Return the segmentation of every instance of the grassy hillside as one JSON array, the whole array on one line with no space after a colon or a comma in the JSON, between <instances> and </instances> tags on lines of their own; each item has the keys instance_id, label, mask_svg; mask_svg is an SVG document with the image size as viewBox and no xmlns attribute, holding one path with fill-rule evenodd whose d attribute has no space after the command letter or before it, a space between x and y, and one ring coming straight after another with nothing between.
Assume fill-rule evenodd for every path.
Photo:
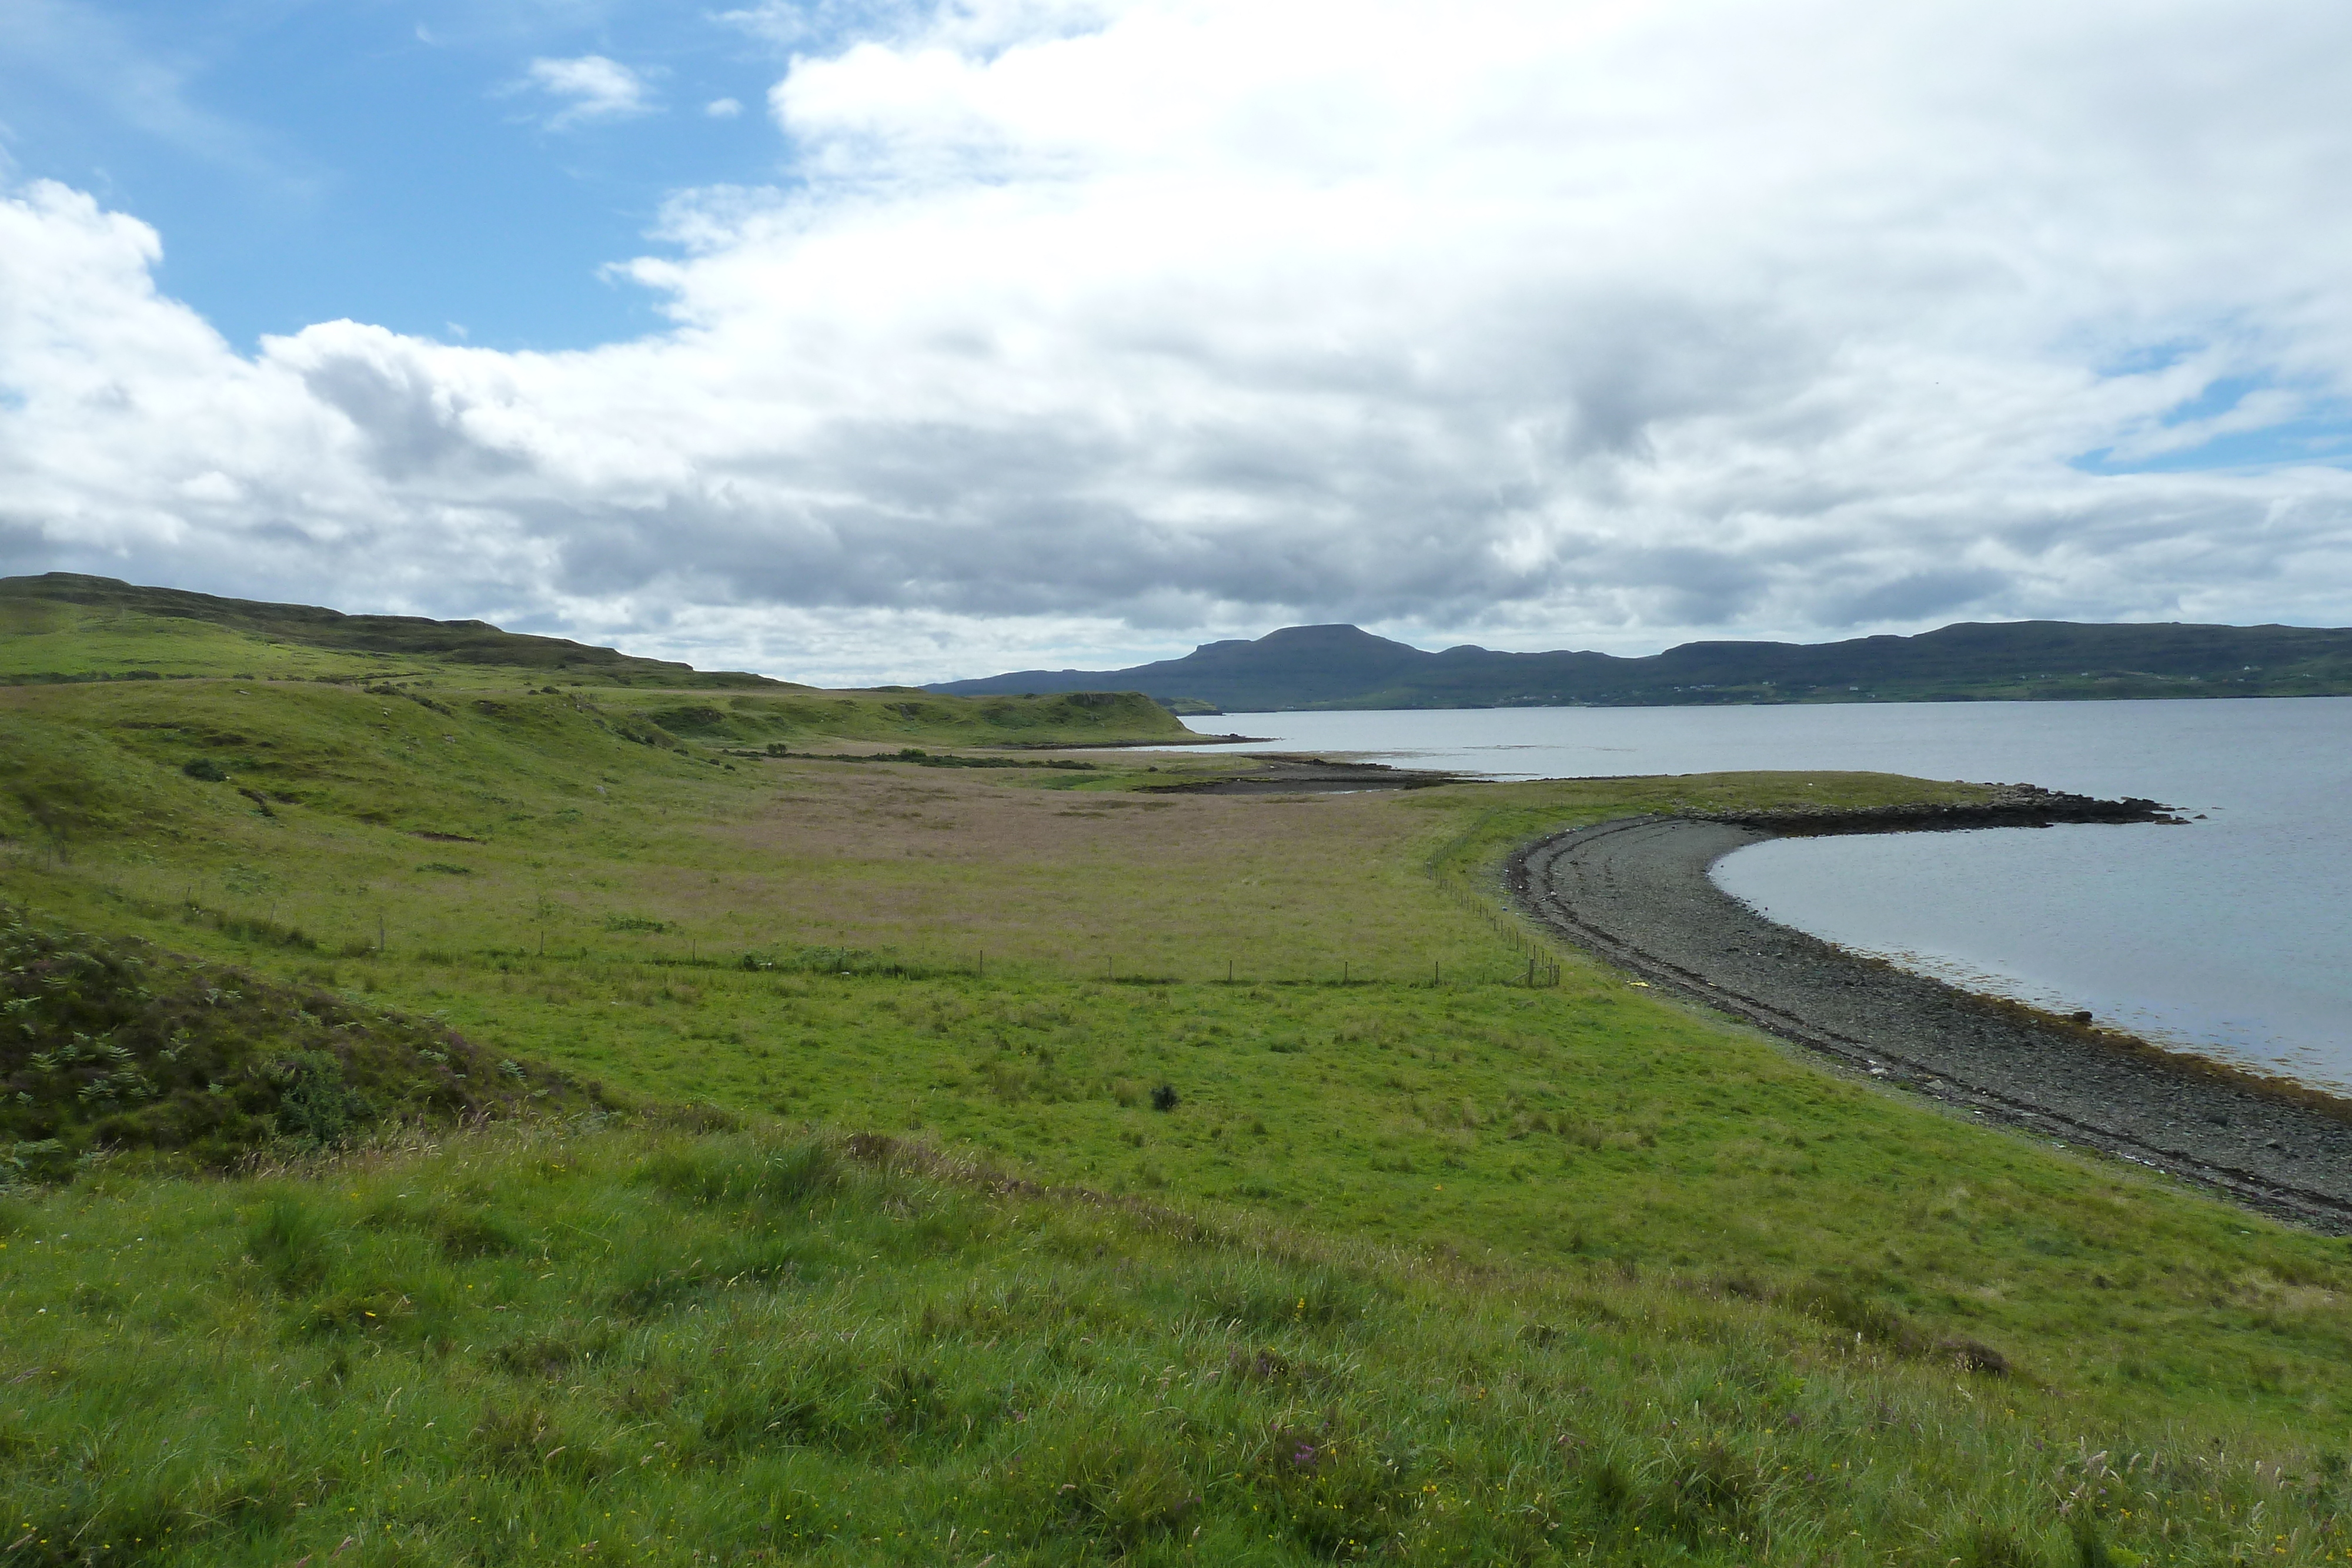
<instances>
[{"instance_id":1,"label":"grassy hillside","mask_svg":"<svg viewBox=\"0 0 2352 1568\"><path fill-rule=\"evenodd\" d=\"M2352 1254L2148 1176L1914 1105L1543 945L1498 911L1488 878L1503 850L1538 831L1636 810L1973 798L1979 787L1831 773L1605 780L1313 797L1139 794L1132 787L1246 763L1133 753L1092 769L944 769L804 758L793 714L733 705L847 700L812 722L906 726L877 742L935 747L985 708L931 697L430 686L446 671L391 684L104 681L0 691L0 894L28 911L22 943L154 965L161 1013L9 1015L0 1072L18 1074L76 1034L142 1051L225 967L263 1007L264 1062L352 1021L608 1086L619 1101L704 1107L662 1125L577 1113L425 1140L383 1130L228 1181L99 1157L62 1189L19 1180L0 1217L0 1521L21 1562L611 1562L1561 1561L2050 1563L2334 1560L2352 1413Z\"/></svg>"},{"instance_id":2,"label":"grassy hillside","mask_svg":"<svg viewBox=\"0 0 2352 1568\"><path fill-rule=\"evenodd\" d=\"M511 634L480 623L345 615L308 607L264 604L58 573L0 580L0 685L221 679L242 684L300 682L377 688L376 695L403 695L448 717L467 717L446 704L462 692L477 715L499 715L498 697L567 696L573 706L634 738L670 747L686 738L719 746L841 738L971 746L1044 746L1188 738L1190 733L1165 709L1131 693L1076 692L969 701L896 686L874 691L827 691L734 673L713 674L554 639ZM162 701L172 706L196 700L178 693Z\"/></svg>"},{"instance_id":3,"label":"grassy hillside","mask_svg":"<svg viewBox=\"0 0 2352 1568\"><path fill-rule=\"evenodd\" d=\"M355 673L416 661L539 672L572 682L692 687L770 687L786 684L737 672L700 672L682 664L640 658L561 639L507 632L482 622L441 622L417 617L350 615L321 608L236 600L77 574L0 579L0 627L7 634L8 656L0 675L74 678L92 672L236 673L239 668L269 675Z\"/></svg>"}]
</instances>

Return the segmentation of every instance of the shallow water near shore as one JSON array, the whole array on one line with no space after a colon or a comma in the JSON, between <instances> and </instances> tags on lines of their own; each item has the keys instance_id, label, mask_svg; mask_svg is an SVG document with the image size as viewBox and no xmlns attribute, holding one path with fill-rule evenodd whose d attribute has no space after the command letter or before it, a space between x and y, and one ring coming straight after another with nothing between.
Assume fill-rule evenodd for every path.
<instances>
[{"instance_id":1,"label":"shallow water near shore","mask_svg":"<svg viewBox=\"0 0 2352 1568\"><path fill-rule=\"evenodd\" d=\"M1719 884L1778 921L1953 982L2066 1012L2081 1009L2150 1040L2339 1089L2352 1089L2352 697L2150 702L1898 704L1701 708L1434 710L1254 715L1189 721L1201 732L1244 728L1270 741L1202 750L1306 750L1508 779L1764 769L1878 770L1930 778L2032 783L2084 794L2150 796L2202 819L2186 826L2084 826L1774 841L1736 852L1715 868Z\"/></svg>"}]
</instances>

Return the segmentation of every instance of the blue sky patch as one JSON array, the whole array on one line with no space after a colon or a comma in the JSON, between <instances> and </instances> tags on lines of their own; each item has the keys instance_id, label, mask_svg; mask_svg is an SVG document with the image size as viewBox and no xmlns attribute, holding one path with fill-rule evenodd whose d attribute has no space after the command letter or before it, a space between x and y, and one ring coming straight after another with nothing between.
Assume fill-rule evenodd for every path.
<instances>
[{"instance_id":1,"label":"blue sky patch","mask_svg":"<svg viewBox=\"0 0 2352 1568\"><path fill-rule=\"evenodd\" d=\"M2156 432L2185 433L2187 440L2143 440L2095 450L2072 459L2071 466L2083 473L2111 475L2258 469L2310 465L2340 465L2352 459L2352 406L2333 399L2315 404L2300 399L2282 402L2280 417L2263 423L2260 407L2246 410L2246 419L2233 425L2229 417L2259 395L2292 391L2263 377L2221 377L2209 383L2199 395L2174 406L2157 422ZM2200 438L2188 428L2211 423L2218 427Z\"/></svg>"},{"instance_id":2,"label":"blue sky patch","mask_svg":"<svg viewBox=\"0 0 2352 1568\"><path fill-rule=\"evenodd\" d=\"M582 348L661 329L657 298L602 273L609 264L666 248L646 237L670 193L697 184L789 183L789 146L766 114L765 93L788 65L782 45L714 11L625 0L576 3L294 4L219 6L127 0L48 0L0 13L0 175L56 179L157 226L165 243L158 286L194 306L247 353L260 336L346 317L425 337L506 349ZM836 15L793 47L821 49L845 22Z\"/></svg>"}]
</instances>

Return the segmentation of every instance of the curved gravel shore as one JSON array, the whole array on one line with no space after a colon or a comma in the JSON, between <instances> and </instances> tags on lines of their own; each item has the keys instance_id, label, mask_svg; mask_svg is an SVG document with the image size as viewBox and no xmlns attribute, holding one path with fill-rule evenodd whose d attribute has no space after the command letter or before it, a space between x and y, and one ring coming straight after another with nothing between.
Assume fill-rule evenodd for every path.
<instances>
[{"instance_id":1,"label":"curved gravel shore","mask_svg":"<svg viewBox=\"0 0 2352 1568\"><path fill-rule=\"evenodd\" d=\"M1718 888L1706 873L1724 853L1780 834L1782 823L1644 818L1602 823L1544 841L1513 858L1507 873L1525 908L1568 938L1629 970L1864 1071L1995 1121L2093 1147L2221 1189L2244 1203L2331 1232L2352 1233L2352 1105L2159 1049L2134 1038L1985 997L1852 953L1764 918ZM1793 831L1884 831L1895 824L1858 821L1847 828L1822 820L1784 824Z\"/></svg>"}]
</instances>

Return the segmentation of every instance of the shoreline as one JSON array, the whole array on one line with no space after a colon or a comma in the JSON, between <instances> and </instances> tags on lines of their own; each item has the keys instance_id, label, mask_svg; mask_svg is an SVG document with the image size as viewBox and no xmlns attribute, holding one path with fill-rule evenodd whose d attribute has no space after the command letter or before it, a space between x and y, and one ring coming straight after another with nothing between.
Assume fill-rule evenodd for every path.
<instances>
[{"instance_id":1,"label":"shoreline","mask_svg":"<svg viewBox=\"0 0 2352 1568\"><path fill-rule=\"evenodd\" d=\"M1484 781L1468 775L1431 769L1400 768L1384 764L1331 759L1296 753L1246 753L1249 767L1224 777L1139 786L1139 792L1160 794L1232 795L1305 794L1416 789Z\"/></svg>"},{"instance_id":2,"label":"shoreline","mask_svg":"<svg viewBox=\"0 0 2352 1568\"><path fill-rule=\"evenodd\" d=\"M1186 747L1238 744L1271 744L1272 738L1238 734L1211 735L1188 732L1187 736L1112 740L1089 739L1073 742L1035 741L1032 740L998 742L977 749L1080 751L1101 750L1149 750L1179 748Z\"/></svg>"},{"instance_id":3,"label":"shoreline","mask_svg":"<svg viewBox=\"0 0 2352 1568\"><path fill-rule=\"evenodd\" d=\"M1990 806L1613 820L1542 840L1509 858L1506 880L1521 906L1549 929L1622 968L1863 1072L1968 1113L2179 1176L2266 1212L2336 1234L2352 1234L2352 1103L2297 1083L2162 1048L2126 1033L1973 992L1849 951L1762 916L1714 884L1707 868L1731 851L1780 836L2087 821L2179 821L2150 801L2098 802L2019 789ZM2036 817L2037 798L2054 810Z\"/></svg>"}]
</instances>

